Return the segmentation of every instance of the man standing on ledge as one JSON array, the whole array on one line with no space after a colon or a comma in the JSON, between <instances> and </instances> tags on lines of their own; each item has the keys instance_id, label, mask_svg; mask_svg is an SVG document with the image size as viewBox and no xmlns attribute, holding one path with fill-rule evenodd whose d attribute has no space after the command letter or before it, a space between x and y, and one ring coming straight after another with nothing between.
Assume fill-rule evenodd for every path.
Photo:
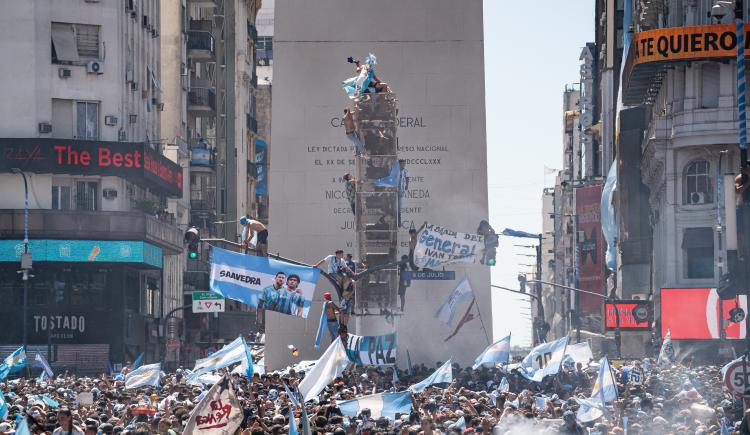
<instances>
[{"instance_id":1,"label":"man standing on ledge","mask_svg":"<svg viewBox=\"0 0 750 435\"><path fill-rule=\"evenodd\" d=\"M267 256L268 244L268 232L264 224L247 216L241 216L239 222L243 227L241 241L243 249L247 250L250 246L250 242L257 231L257 239L255 248L257 256Z\"/></svg>"}]
</instances>

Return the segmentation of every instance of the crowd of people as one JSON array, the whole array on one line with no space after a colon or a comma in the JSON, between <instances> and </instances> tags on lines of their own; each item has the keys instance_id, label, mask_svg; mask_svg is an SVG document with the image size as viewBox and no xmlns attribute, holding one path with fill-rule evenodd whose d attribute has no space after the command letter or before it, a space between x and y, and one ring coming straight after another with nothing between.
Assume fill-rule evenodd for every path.
<instances>
[{"instance_id":1,"label":"crowd of people","mask_svg":"<svg viewBox=\"0 0 750 435\"><path fill-rule=\"evenodd\" d=\"M453 382L435 385L412 395L412 412L392 418L372 418L372 409L361 409L358 415L345 415L336 402L376 392L401 391L427 377L433 370L420 364L404 371L385 366L355 367L336 379L316 399L305 404L311 433L342 435L346 434L457 435L477 433L510 434L553 433L580 434L750 434L742 403L722 389L720 369L716 367L657 366L651 359L616 369L618 397L598 419L585 423L576 418L580 399L588 397L596 379L598 364L566 364L557 376L549 376L540 383L529 381L519 374L494 367L466 368L453 364ZM157 434L174 435L182 433L191 412L201 400L210 386L186 384L186 373L179 369L174 373L162 375L161 387L125 389L124 381L105 375L95 378L79 378L65 374L44 380L20 378L0 383L0 388L7 402L7 417L0 422L0 434L12 434L22 425L35 434L47 433L79 435L112 434ZM239 374L229 374L244 414L238 434L253 435L296 433L289 428L289 413L294 413L295 426L301 422L301 411L292 406L286 392L294 390L305 373L289 368L280 372L256 374L250 380Z\"/></svg>"}]
</instances>

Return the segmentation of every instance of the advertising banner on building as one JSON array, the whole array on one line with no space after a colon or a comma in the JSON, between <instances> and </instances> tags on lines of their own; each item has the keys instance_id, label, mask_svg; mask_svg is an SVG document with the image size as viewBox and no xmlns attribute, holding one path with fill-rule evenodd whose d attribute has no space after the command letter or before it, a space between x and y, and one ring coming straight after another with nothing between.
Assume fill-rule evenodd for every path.
<instances>
[{"instance_id":1,"label":"advertising banner on building","mask_svg":"<svg viewBox=\"0 0 750 435\"><path fill-rule=\"evenodd\" d=\"M595 185L576 188L577 242L579 259L578 282L578 287L584 290L601 294L605 294L604 255L603 235L601 230L600 207L602 185ZM581 312L591 314L601 315L601 311L604 304L604 299L600 297L581 293L578 297Z\"/></svg>"},{"instance_id":2,"label":"advertising banner on building","mask_svg":"<svg viewBox=\"0 0 750 435\"><path fill-rule=\"evenodd\" d=\"M156 190L172 196L179 196L182 192L182 168L144 143L130 143L61 139L33 138L0 138L0 172L10 172L13 167L27 172L44 174L95 175L121 177L141 186Z\"/></svg>"},{"instance_id":3,"label":"advertising banner on building","mask_svg":"<svg viewBox=\"0 0 750 435\"><path fill-rule=\"evenodd\" d=\"M303 318L307 318L320 272L317 268L297 265L269 258L243 254L213 247L211 253L210 291L257 308Z\"/></svg>"},{"instance_id":4,"label":"advertising banner on building","mask_svg":"<svg viewBox=\"0 0 750 435\"><path fill-rule=\"evenodd\" d=\"M662 337L666 336L667 330L671 331L671 339L682 339L705 340L722 338L722 330L726 339L745 339L746 319L739 323L732 323L727 320L730 316L730 311L738 307L748 313L747 296L740 295L737 302L733 300L720 300L715 288L663 288L660 293L661 303L661 327Z\"/></svg>"},{"instance_id":5,"label":"advertising banner on building","mask_svg":"<svg viewBox=\"0 0 750 435\"><path fill-rule=\"evenodd\" d=\"M375 336L360 336L352 334L348 334L345 346L347 356L351 362L361 365L391 365L396 363L397 337L397 333L392 333L387 335Z\"/></svg>"},{"instance_id":6,"label":"advertising banner on building","mask_svg":"<svg viewBox=\"0 0 750 435\"><path fill-rule=\"evenodd\" d=\"M126 263L141 263L156 267L161 269L163 262L163 250L146 242L138 241L112 241L33 239L29 241L29 249L35 262ZM24 240L0 240L0 262L18 262L24 252Z\"/></svg>"},{"instance_id":7,"label":"advertising banner on building","mask_svg":"<svg viewBox=\"0 0 750 435\"><path fill-rule=\"evenodd\" d=\"M626 301L619 301L616 303L605 303L605 329L608 331L622 330L639 331L646 331L650 330L651 308L651 302L640 300L628 300Z\"/></svg>"},{"instance_id":8,"label":"advertising banner on building","mask_svg":"<svg viewBox=\"0 0 750 435\"><path fill-rule=\"evenodd\" d=\"M417 235L417 244L414 250L414 263L419 267L433 268L452 263L473 263L480 259L484 249L484 238L478 234L462 233L426 222Z\"/></svg>"},{"instance_id":9,"label":"advertising banner on building","mask_svg":"<svg viewBox=\"0 0 750 435\"><path fill-rule=\"evenodd\" d=\"M662 61L714 58L736 58L736 26L732 24L713 24L709 25L680 27L672 27L643 31L635 34L633 44L635 51L635 64ZM745 24L746 58L750 52L747 48L750 25Z\"/></svg>"}]
</instances>

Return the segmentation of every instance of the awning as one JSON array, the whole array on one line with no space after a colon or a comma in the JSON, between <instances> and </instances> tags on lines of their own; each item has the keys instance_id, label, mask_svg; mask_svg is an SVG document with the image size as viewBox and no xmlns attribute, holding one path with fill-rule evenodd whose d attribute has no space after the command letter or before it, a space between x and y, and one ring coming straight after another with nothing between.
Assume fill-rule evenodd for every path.
<instances>
[{"instance_id":1,"label":"awning","mask_svg":"<svg viewBox=\"0 0 750 435\"><path fill-rule=\"evenodd\" d=\"M57 59L61 61L79 61L75 32L73 26L73 25L65 23L52 23L51 32L51 38L54 46Z\"/></svg>"}]
</instances>

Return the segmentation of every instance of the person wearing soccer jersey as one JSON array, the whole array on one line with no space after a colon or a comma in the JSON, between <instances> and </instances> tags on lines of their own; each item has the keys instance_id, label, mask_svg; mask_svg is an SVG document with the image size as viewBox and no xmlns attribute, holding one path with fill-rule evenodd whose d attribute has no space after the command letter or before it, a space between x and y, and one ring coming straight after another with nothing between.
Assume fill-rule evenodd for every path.
<instances>
[{"instance_id":1,"label":"person wearing soccer jersey","mask_svg":"<svg viewBox=\"0 0 750 435\"><path fill-rule=\"evenodd\" d=\"M303 317L304 302L304 298L301 291L298 287L300 283L300 278L294 274L288 276L286 284L286 304L283 312L297 317Z\"/></svg>"},{"instance_id":2,"label":"person wearing soccer jersey","mask_svg":"<svg viewBox=\"0 0 750 435\"><path fill-rule=\"evenodd\" d=\"M280 301L280 292L282 291L286 275L285 273L280 271L276 275L273 284L263 289L258 306L258 310L267 310L276 311Z\"/></svg>"}]
</instances>

